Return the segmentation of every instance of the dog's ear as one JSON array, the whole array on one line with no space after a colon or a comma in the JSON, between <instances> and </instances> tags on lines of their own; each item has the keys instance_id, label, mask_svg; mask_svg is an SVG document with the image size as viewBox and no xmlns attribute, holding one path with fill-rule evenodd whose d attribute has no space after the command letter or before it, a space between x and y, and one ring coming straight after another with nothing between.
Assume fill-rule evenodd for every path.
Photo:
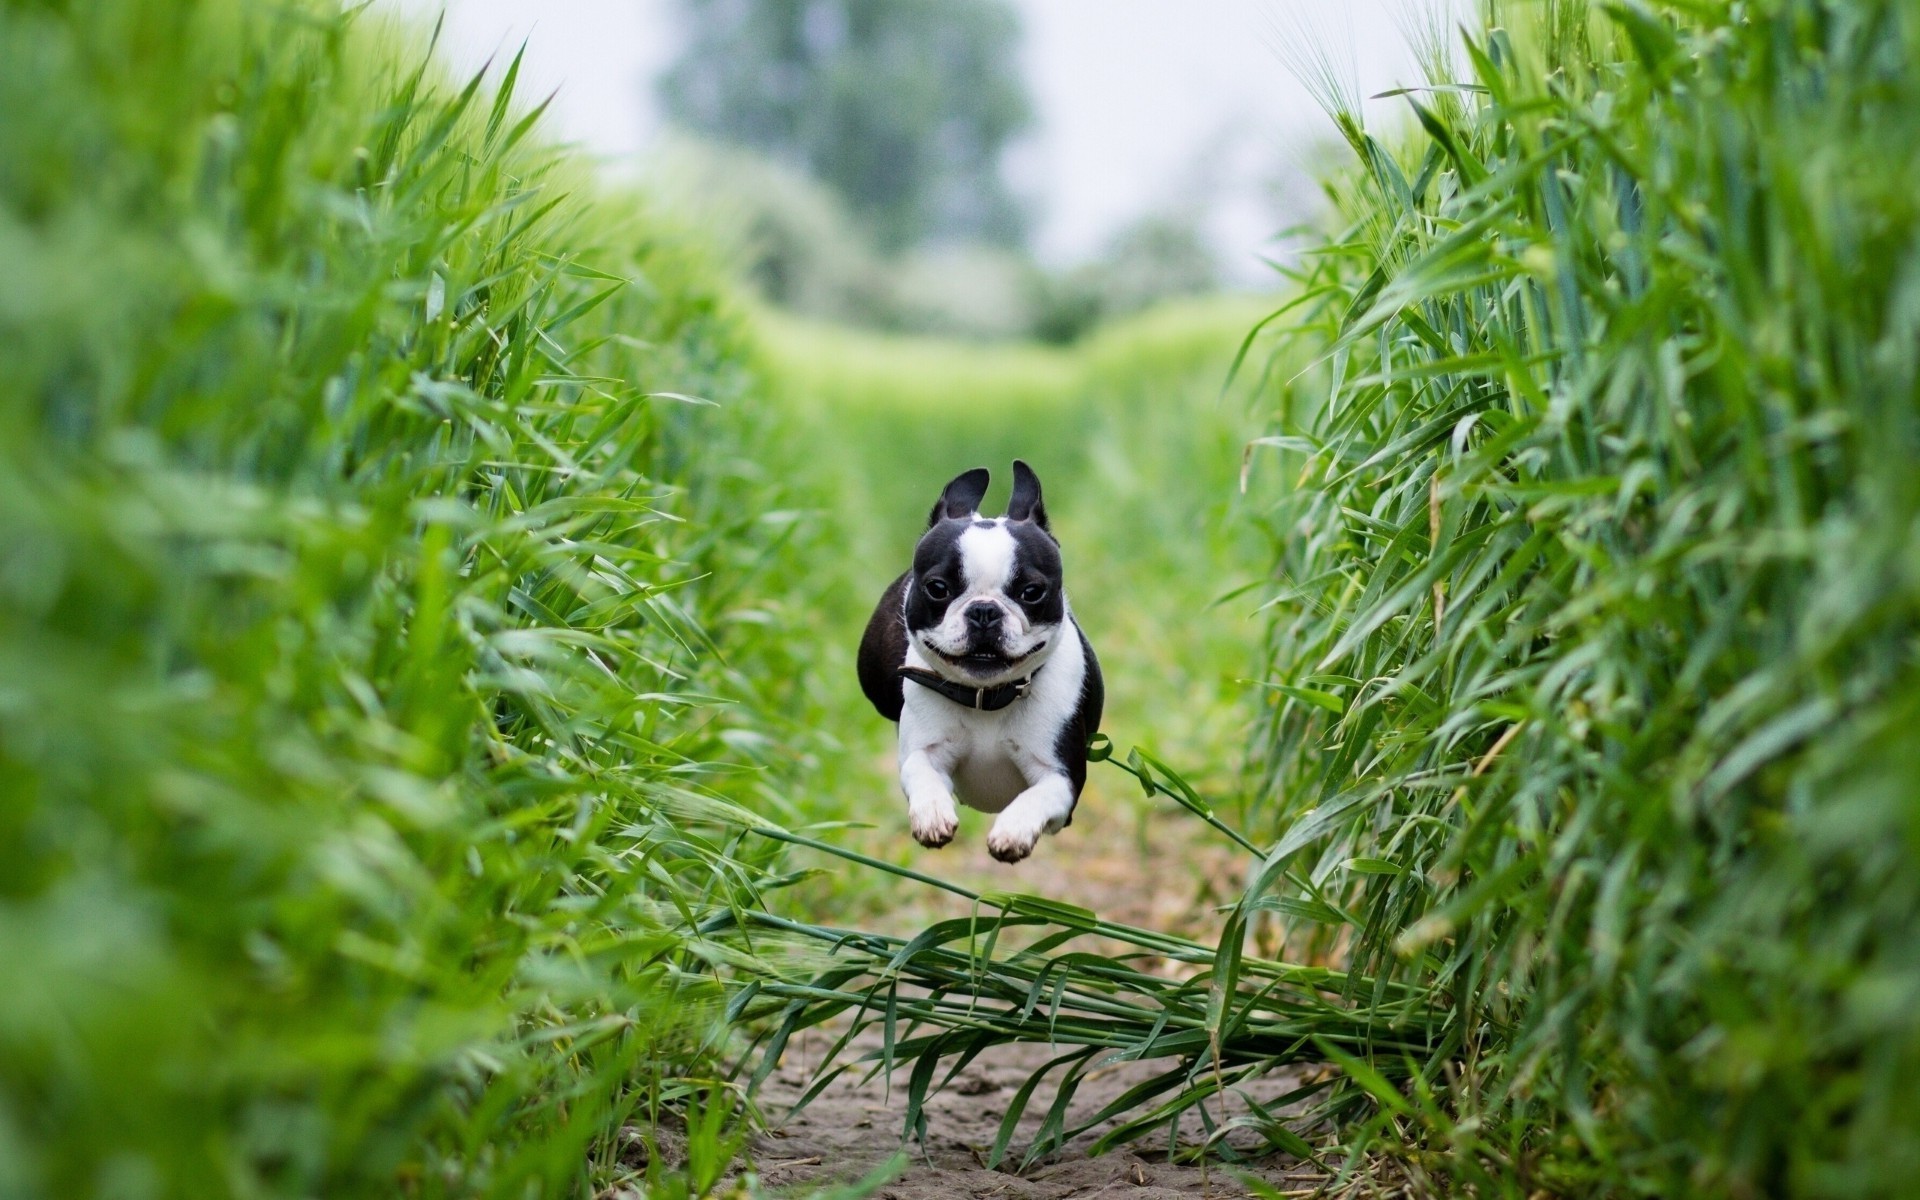
<instances>
[{"instance_id":1,"label":"dog's ear","mask_svg":"<svg viewBox=\"0 0 1920 1200\"><path fill-rule=\"evenodd\" d=\"M1031 521L1050 534L1047 515L1042 498L1041 484L1033 470L1023 460L1015 460L1013 464L1014 481L1007 514L1008 519L1015 521Z\"/></svg>"},{"instance_id":2,"label":"dog's ear","mask_svg":"<svg viewBox=\"0 0 1920 1200\"><path fill-rule=\"evenodd\" d=\"M975 468L957 476L947 484L940 498L932 508L929 518L929 528L945 519L965 518L976 514L990 482L990 472L985 468Z\"/></svg>"}]
</instances>

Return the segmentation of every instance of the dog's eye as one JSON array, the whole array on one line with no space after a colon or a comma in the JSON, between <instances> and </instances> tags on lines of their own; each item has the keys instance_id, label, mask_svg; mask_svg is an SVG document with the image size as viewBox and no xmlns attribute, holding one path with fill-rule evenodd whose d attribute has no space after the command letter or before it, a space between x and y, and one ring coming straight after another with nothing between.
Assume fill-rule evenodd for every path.
<instances>
[{"instance_id":1,"label":"dog's eye","mask_svg":"<svg viewBox=\"0 0 1920 1200\"><path fill-rule=\"evenodd\" d=\"M932 600L939 601L947 599L952 592L945 581L938 579L928 579L923 586L926 594Z\"/></svg>"},{"instance_id":2,"label":"dog's eye","mask_svg":"<svg viewBox=\"0 0 1920 1200\"><path fill-rule=\"evenodd\" d=\"M1036 604L1043 600L1047 594L1047 587L1042 584L1035 583L1027 585L1019 591L1018 598L1021 603L1029 605Z\"/></svg>"}]
</instances>

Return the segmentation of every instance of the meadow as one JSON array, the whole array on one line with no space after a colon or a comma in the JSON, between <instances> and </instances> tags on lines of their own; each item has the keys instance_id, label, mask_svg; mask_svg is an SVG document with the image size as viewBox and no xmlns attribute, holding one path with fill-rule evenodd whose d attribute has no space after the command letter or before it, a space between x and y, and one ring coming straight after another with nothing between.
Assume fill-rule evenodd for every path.
<instances>
[{"instance_id":1,"label":"meadow","mask_svg":"<svg viewBox=\"0 0 1920 1200\"><path fill-rule=\"evenodd\" d=\"M75 1L0 7L0 514L0 1196L689 1196L762 1190L740 1154L781 1051L807 1030L839 1041L819 1072L886 1070L906 1099L902 1137L927 1133L926 1100L971 1061L1011 1042L1050 1045L982 1160L1018 1172L1086 1130L1232 1166L1261 1146L1311 1163L1331 1195L1901 1196L1920 1161L1920 758L1920 575L1920 11L1899 0L1495 6L1461 29L1415 30L1428 71L1400 132L1368 131L1337 73L1300 56L1355 164L1328 183L1341 223L1280 279L1282 298L1198 300L1109 324L1070 348L885 336L807 323L740 299L699 233L550 148L507 60L472 82L447 77L421 34L315 0ZM1134 845L1075 826L1016 871L916 848L903 836L881 723L852 683L856 633L948 475L1019 456L1038 467L1068 555L1068 588L1107 665L1113 699L1088 806ZM1070 880L1073 850L1142 862L1192 901L1177 920ZM1091 1114L1074 1093L1116 1058L1154 1061L1156 1073ZM1293 1094L1228 1110L1222 1095L1289 1072ZM1011 1138L1026 1107L1047 1113L1036 1138Z\"/></svg>"}]
</instances>

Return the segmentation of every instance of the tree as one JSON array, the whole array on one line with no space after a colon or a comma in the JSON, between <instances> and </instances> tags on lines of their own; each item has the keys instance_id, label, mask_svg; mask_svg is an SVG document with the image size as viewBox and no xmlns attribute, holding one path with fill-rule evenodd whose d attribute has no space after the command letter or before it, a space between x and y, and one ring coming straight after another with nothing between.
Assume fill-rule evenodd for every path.
<instances>
[{"instance_id":1,"label":"tree","mask_svg":"<svg viewBox=\"0 0 1920 1200\"><path fill-rule=\"evenodd\" d=\"M754 148L806 170L832 187L867 224L879 246L893 251L918 242L978 239L1016 245L1024 235L1024 215L1000 176L1000 156L1008 140L1031 122L1031 102L1014 60L1020 28L1005 0L681 0L690 35L684 52L658 85L667 114L695 132Z\"/></svg>"},{"instance_id":2,"label":"tree","mask_svg":"<svg viewBox=\"0 0 1920 1200\"><path fill-rule=\"evenodd\" d=\"M1063 273L1037 278L1033 302L1033 335L1042 341L1060 344L1073 342L1104 320L1134 312L1175 297L1217 291L1221 281L1221 266L1200 225L1200 211L1175 208L1142 216L1113 236L1100 259Z\"/></svg>"}]
</instances>

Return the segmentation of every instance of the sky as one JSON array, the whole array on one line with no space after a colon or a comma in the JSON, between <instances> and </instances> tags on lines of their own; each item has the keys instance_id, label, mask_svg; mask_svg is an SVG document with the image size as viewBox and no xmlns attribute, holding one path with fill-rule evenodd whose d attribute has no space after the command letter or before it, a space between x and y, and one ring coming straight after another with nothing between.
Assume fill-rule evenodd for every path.
<instances>
[{"instance_id":1,"label":"sky","mask_svg":"<svg viewBox=\"0 0 1920 1200\"><path fill-rule=\"evenodd\" d=\"M1157 209L1196 208L1232 277L1246 281L1266 274L1258 259L1276 230L1310 215L1304 166L1315 144L1333 137L1330 121L1286 67L1285 47L1311 40L1363 98L1415 80L1411 59L1392 14L1423 0L1012 0L1024 25L1023 68L1035 101L1037 125L1007 156L1008 178L1035 207L1034 249L1041 261L1060 267L1091 258L1127 223ZM388 5L429 18L444 11L443 45L458 68L474 71L491 57L503 63L525 41L522 81L526 94L554 94L549 130L606 161L609 171L644 174L647 151L663 128L652 81L678 51L677 0L384 0ZM1400 120L1395 101L1367 101L1369 123Z\"/></svg>"}]
</instances>

